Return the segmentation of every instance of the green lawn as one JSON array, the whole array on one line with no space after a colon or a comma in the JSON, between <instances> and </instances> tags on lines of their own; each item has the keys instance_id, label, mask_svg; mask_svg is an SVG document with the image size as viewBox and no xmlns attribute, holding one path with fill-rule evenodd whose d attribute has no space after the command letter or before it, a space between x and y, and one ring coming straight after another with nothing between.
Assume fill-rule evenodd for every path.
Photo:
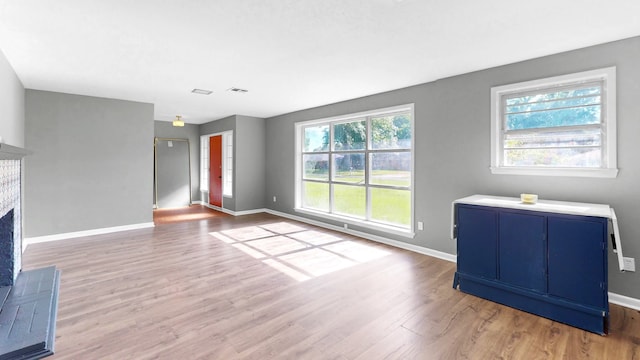
<instances>
[{"instance_id":1,"label":"green lawn","mask_svg":"<svg viewBox=\"0 0 640 360\"><path fill-rule=\"evenodd\" d=\"M372 214L372 220L408 227L410 226L410 216L411 206L410 191L406 190L371 188ZM334 184L334 207L333 212L365 219L366 211L366 192L365 187ZM305 182L304 191L304 206L315 209L329 212L329 185L325 183Z\"/></svg>"}]
</instances>

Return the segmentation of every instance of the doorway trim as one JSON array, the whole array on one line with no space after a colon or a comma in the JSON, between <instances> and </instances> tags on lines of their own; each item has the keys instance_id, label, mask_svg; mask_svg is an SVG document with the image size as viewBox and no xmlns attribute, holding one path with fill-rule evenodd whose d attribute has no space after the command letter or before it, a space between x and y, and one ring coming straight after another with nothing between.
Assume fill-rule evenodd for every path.
<instances>
[{"instance_id":1,"label":"doorway trim","mask_svg":"<svg viewBox=\"0 0 640 360\"><path fill-rule=\"evenodd\" d=\"M229 184L228 181L227 171L230 164L232 173L234 170L234 137L234 130L227 130L214 133L200 135L200 199L199 203L217 210L224 209L225 198L233 198L233 183ZM214 136L222 136L222 168L223 166L222 177L223 188L222 197L222 208L214 206L209 203L209 174L210 170L209 147L209 139ZM229 147L227 135L231 137L231 146ZM231 151L231 159L229 159L228 152ZM231 194L228 190L227 186L230 186ZM231 176L231 182L233 182L233 173ZM206 184L206 188L202 185Z\"/></svg>"}]
</instances>

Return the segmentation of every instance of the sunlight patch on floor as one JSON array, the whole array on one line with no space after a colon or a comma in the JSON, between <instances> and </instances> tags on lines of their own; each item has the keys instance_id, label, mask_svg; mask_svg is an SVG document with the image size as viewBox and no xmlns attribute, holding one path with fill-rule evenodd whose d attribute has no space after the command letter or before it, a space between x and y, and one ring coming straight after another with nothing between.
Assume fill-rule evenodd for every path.
<instances>
[{"instance_id":1,"label":"sunlight patch on floor","mask_svg":"<svg viewBox=\"0 0 640 360\"><path fill-rule=\"evenodd\" d=\"M235 248L298 281L303 281L381 258L390 254L381 247L377 245L348 240L349 236L334 235L314 230L309 230L302 226L286 222L271 223L225 230L210 233L214 238L231 245Z\"/></svg>"}]
</instances>

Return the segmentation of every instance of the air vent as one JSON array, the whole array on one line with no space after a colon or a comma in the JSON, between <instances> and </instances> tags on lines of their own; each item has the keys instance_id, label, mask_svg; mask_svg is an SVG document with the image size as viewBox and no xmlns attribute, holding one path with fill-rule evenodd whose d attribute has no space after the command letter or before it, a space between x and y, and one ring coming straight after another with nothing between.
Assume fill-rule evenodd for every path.
<instances>
[{"instance_id":1,"label":"air vent","mask_svg":"<svg viewBox=\"0 0 640 360\"><path fill-rule=\"evenodd\" d=\"M249 90L233 87L231 88L230 88L226 91L229 91L241 93L247 93L248 91Z\"/></svg>"},{"instance_id":2,"label":"air vent","mask_svg":"<svg viewBox=\"0 0 640 360\"><path fill-rule=\"evenodd\" d=\"M205 95L209 95L213 92L209 90L207 90L194 88L191 92L197 94Z\"/></svg>"}]
</instances>

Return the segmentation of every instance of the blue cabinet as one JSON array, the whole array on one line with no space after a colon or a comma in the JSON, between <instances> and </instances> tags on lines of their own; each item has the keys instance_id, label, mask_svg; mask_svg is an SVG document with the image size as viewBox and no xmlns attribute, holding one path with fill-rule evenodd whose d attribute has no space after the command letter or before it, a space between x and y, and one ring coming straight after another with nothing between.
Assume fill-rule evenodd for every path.
<instances>
[{"instance_id":1,"label":"blue cabinet","mask_svg":"<svg viewBox=\"0 0 640 360\"><path fill-rule=\"evenodd\" d=\"M607 257L608 219L603 217L572 215L558 213L456 203L454 211L458 255L454 286L464 292L593 332L606 334L608 324Z\"/></svg>"}]
</instances>

